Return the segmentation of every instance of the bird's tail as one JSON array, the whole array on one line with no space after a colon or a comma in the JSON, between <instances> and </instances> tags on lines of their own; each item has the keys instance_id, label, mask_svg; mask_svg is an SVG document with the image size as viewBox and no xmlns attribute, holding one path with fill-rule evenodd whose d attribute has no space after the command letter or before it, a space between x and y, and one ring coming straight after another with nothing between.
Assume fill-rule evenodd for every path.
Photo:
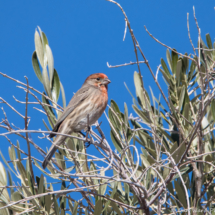
<instances>
[{"instance_id":1,"label":"bird's tail","mask_svg":"<svg viewBox=\"0 0 215 215\"><path fill-rule=\"evenodd\" d=\"M45 169L51 159L55 152L58 148L57 146L61 146L59 145L63 144L67 137L66 136L58 135L56 138L56 140L54 142L46 155L46 156L42 164L42 167Z\"/></svg>"},{"instance_id":2,"label":"bird's tail","mask_svg":"<svg viewBox=\"0 0 215 215\"><path fill-rule=\"evenodd\" d=\"M49 150L42 164L42 167L45 169L52 157L57 149L57 148L54 143Z\"/></svg>"},{"instance_id":3,"label":"bird's tail","mask_svg":"<svg viewBox=\"0 0 215 215\"><path fill-rule=\"evenodd\" d=\"M61 146L59 145L63 144L67 137L59 134L56 138L53 144L49 150L42 164L42 167L45 169L51 159L58 147L56 146ZM72 132L72 128L68 125L69 121L70 120L67 120L61 124L58 130L59 130L60 133L65 134L71 134Z\"/></svg>"}]
</instances>

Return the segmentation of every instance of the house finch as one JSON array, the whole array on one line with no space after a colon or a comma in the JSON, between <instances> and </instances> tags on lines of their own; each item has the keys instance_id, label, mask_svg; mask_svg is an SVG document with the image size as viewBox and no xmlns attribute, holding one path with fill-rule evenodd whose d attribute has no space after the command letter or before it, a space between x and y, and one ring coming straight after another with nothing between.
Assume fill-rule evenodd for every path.
<instances>
[{"instance_id":1,"label":"house finch","mask_svg":"<svg viewBox=\"0 0 215 215\"><path fill-rule=\"evenodd\" d=\"M52 131L70 135L72 132L76 132L80 131L88 126L93 124L97 121L104 111L107 105L108 97L107 91L108 87L107 85L111 82L105 74L99 73L89 75L82 86L75 94L72 98L68 105L58 120ZM49 150L42 164L43 168L45 168L57 149L57 146L63 144L67 137L59 134L56 138L53 144ZM56 135L52 133L48 136L53 137Z\"/></svg>"}]
</instances>

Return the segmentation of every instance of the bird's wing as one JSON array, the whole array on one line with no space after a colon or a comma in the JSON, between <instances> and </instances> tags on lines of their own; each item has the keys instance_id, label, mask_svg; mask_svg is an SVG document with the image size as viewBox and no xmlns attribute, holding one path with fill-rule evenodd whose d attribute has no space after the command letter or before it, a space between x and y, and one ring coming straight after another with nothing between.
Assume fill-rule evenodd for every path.
<instances>
[{"instance_id":1,"label":"bird's wing","mask_svg":"<svg viewBox=\"0 0 215 215\"><path fill-rule=\"evenodd\" d=\"M82 88L79 89L72 98L65 110L63 112L58 120L55 125L52 131L55 132L57 132L61 124L72 111L81 103L90 95L89 90L90 89L88 85L84 86L83 84ZM52 133L48 136L51 137L51 138L57 135Z\"/></svg>"}]
</instances>

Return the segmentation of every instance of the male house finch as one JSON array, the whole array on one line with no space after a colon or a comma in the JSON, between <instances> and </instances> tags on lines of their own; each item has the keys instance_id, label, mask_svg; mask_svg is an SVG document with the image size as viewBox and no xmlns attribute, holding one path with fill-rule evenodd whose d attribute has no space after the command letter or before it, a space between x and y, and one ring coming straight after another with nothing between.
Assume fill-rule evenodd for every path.
<instances>
[{"instance_id":1,"label":"male house finch","mask_svg":"<svg viewBox=\"0 0 215 215\"><path fill-rule=\"evenodd\" d=\"M87 78L82 86L75 94L72 98L68 105L65 109L55 125L52 131L57 132L64 134L70 135L72 132L76 132L80 131L88 126L93 124L97 121L104 111L107 105L108 97L107 91L108 87L107 85L111 82L105 74L101 73L97 73L91 75ZM57 146L63 144L67 137L59 134L56 138L53 144L49 150L42 164L43 168L45 169L49 161L52 157L57 149ZM56 135L52 133L48 136L53 137Z\"/></svg>"}]
</instances>

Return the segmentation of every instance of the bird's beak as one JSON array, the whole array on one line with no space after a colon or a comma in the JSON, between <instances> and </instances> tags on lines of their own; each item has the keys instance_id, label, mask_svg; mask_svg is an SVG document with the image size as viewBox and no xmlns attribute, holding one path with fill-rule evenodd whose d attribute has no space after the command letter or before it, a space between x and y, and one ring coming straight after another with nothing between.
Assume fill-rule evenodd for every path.
<instances>
[{"instance_id":1,"label":"bird's beak","mask_svg":"<svg viewBox=\"0 0 215 215\"><path fill-rule=\"evenodd\" d=\"M103 78L102 84L107 85L112 82L107 78L105 78L104 80Z\"/></svg>"}]
</instances>

